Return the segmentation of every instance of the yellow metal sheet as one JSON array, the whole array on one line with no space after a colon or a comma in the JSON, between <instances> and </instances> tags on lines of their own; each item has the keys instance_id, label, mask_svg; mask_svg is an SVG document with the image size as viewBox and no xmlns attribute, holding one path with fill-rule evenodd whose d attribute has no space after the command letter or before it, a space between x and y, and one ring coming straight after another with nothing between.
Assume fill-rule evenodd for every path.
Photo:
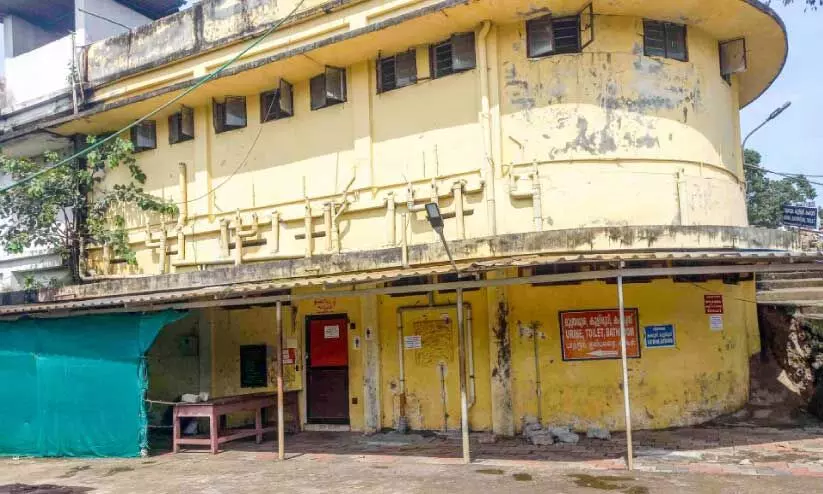
<instances>
[{"instance_id":1,"label":"yellow metal sheet","mask_svg":"<svg viewBox=\"0 0 823 494\"><path fill-rule=\"evenodd\" d=\"M404 311L403 316L403 345L407 403L406 412L410 428L414 430L458 430L460 426L459 366L456 308L424 308L420 310Z\"/></svg>"}]
</instances>

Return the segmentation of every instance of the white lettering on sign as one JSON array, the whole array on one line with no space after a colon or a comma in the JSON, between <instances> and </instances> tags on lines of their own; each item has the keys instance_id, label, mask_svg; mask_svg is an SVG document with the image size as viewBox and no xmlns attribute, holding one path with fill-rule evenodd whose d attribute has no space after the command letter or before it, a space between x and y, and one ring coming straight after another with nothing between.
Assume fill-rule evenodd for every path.
<instances>
[{"instance_id":1,"label":"white lettering on sign","mask_svg":"<svg viewBox=\"0 0 823 494\"><path fill-rule=\"evenodd\" d=\"M339 326L324 326L324 339L336 339L340 338L340 330Z\"/></svg>"},{"instance_id":2,"label":"white lettering on sign","mask_svg":"<svg viewBox=\"0 0 823 494\"><path fill-rule=\"evenodd\" d=\"M414 349L422 349L422 337L419 335L415 335L413 336L408 336L404 337L404 343L405 349L413 350Z\"/></svg>"},{"instance_id":3,"label":"white lettering on sign","mask_svg":"<svg viewBox=\"0 0 823 494\"><path fill-rule=\"evenodd\" d=\"M710 329L713 331L721 331L724 329L723 320L723 315L710 315Z\"/></svg>"}]
</instances>

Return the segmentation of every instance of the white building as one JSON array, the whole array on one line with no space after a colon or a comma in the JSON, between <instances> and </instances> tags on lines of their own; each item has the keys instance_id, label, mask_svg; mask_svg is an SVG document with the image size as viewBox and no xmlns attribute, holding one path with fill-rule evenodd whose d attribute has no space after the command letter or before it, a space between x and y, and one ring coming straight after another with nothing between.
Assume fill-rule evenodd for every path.
<instances>
[{"instance_id":1,"label":"white building","mask_svg":"<svg viewBox=\"0 0 823 494\"><path fill-rule=\"evenodd\" d=\"M72 114L86 97L84 65L79 48L96 41L133 30L178 10L185 0L51 0L47 1L21 0L0 0L0 15L3 25L5 94L0 106L3 124L0 132L10 132L26 125L36 115ZM33 282L46 287L52 280L62 280L68 277L60 256L40 247L18 255L8 254L0 248L0 291L15 291L24 289ZM47 151L72 151L73 140L42 130L3 148L2 154L13 157L40 157ZM6 185L10 180L0 177L0 184Z\"/></svg>"}]
</instances>

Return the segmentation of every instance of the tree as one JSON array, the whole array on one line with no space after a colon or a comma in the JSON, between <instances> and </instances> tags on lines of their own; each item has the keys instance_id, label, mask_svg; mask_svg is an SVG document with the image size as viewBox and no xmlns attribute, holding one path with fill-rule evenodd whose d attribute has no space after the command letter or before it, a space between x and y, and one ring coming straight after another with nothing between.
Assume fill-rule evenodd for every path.
<instances>
[{"instance_id":1,"label":"tree","mask_svg":"<svg viewBox=\"0 0 823 494\"><path fill-rule=\"evenodd\" d=\"M785 204L809 201L815 199L817 195L815 190L806 177L802 176L790 177L774 180L767 177L767 173L761 166L762 157L757 151L746 149L744 154L745 162L745 174L747 186L746 195L749 221L750 225L775 228L781 225L782 215L782 209Z\"/></svg>"},{"instance_id":2,"label":"tree","mask_svg":"<svg viewBox=\"0 0 823 494\"><path fill-rule=\"evenodd\" d=\"M823 1L819 0L782 0L783 5L789 5L795 3L806 5L808 7L813 9L817 9L823 2ZM771 0L766 2L771 5Z\"/></svg>"},{"instance_id":3,"label":"tree","mask_svg":"<svg viewBox=\"0 0 823 494\"><path fill-rule=\"evenodd\" d=\"M146 176L133 158L133 147L130 141L118 138L88 153L85 158L54 169L17 186L0 195L0 243L8 253L21 253L30 247L45 247L62 255L75 283L80 281L81 252L86 245L110 245L114 256L125 259L131 264L136 264L135 254L129 246L126 228L126 212L135 210L164 215L177 214L177 205L146 193L142 187L146 180ZM42 169L43 164L40 160L18 159L0 155L0 173L16 182ZM129 181L106 188L103 183L107 172L125 166L129 171ZM54 153L46 153L45 163L59 162L60 156ZM96 138L90 137L87 142L92 145Z\"/></svg>"}]
</instances>

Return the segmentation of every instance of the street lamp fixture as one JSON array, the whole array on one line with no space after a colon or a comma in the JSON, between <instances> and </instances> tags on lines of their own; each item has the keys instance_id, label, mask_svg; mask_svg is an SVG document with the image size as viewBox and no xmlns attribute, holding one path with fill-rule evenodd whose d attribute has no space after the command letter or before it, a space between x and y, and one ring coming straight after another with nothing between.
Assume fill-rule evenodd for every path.
<instances>
[{"instance_id":1,"label":"street lamp fixture","mask_svg":"<svg viewBox=\"0 0 823 494\"><path fill-rule=\"evenodd\" d=\"M444 221L441 212L437 203L427 203L425 207L427 218L432 228L439 236L444 247L450 262L455 272L459 275L459 270L454 260L444 235Z\"/></svg>"},{"instance_id":2,"label":"street lamp fixture","mask_svg":"<svg viewBox=\"0 0 823 494\"><path fill-rule=\"evenodd\" d=\"M748 134L743 141L742 146L744 153L745 151L747 142L752 135L758 131L771 121L776 119L792 105L792 101L788 101L776 109L769 115L765 121L759 125Z\"/></svg>"}]
</instances>

